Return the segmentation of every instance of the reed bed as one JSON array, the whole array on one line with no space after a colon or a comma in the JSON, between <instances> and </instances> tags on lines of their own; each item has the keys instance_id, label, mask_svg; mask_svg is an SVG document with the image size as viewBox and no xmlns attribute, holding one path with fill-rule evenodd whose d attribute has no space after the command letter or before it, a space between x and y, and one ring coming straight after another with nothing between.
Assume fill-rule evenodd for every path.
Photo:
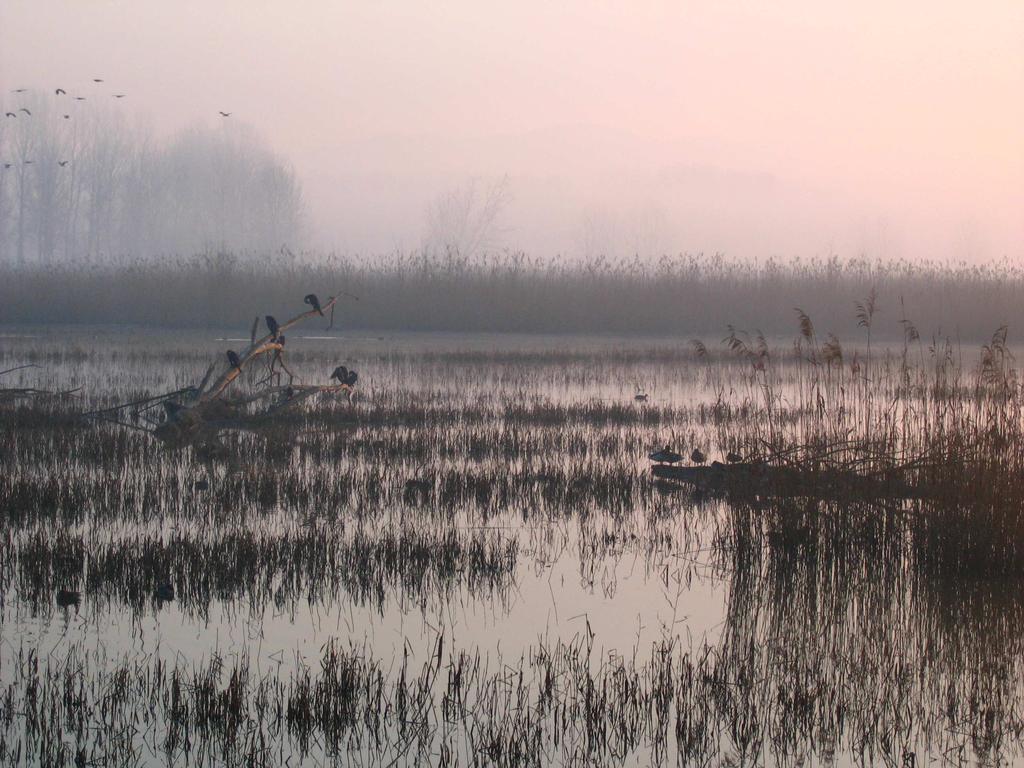
<instances>
[{"instance_id":1,"label":"reed bed","mask_svg":"<svg viewBox=\"0 0 1024 768\"><path fill-rule=\"evenodd\" d=\"M74 394L0 404L0 509L0 763L25 764L423 764L803 764L834 759L857 764L907 765L927 759L1000 763L1021 757L1024 553L1024 414L1012 346L1002 328L978 350L939 338L926 342L904 318L901 344L879 345L865 299L856 344L817 333L811 316L793 313L794 341L783 345L728 327L719 342L584 343L584 347L466 349L458 339L431 348L417 342L368 340L344 359L360 365L360 394L353 402L325 398L258 430L228 435L221 454L164 449L145 432L147 417L115 412L118 423L83 421L76 415L189 385L227 342L183 335L13 340L0 352L0 367L35 364L3 381ZM808 472L894 473L923 492L911 498L864 500L684 491L651 481L645 454L666 444L722 461L728 451ZM351 605L367 626L348 631L307 628L318 651L270 666L244 644L164 652L146 628L170 603L187 628L218 622L217 606L310 610L337 618ZM338 358L336 345L297 345L293 362L300 375L316 382ZM105 652L102 616L128 615L145 650ZM635 640L608 646L596 610L604 604L639 626ZM372 614L398 621L403 635L394 656L373 643ZM478 644L471 618L485 611L510 638L496 649ZM67 637L57 653L40 654L27 638L63 623ZM79 591L78 606L56 604L60 591ZM414 613L429 630L405 630ZM156 593L173 585L173 602Z\"/></svg>"}]
</instances>

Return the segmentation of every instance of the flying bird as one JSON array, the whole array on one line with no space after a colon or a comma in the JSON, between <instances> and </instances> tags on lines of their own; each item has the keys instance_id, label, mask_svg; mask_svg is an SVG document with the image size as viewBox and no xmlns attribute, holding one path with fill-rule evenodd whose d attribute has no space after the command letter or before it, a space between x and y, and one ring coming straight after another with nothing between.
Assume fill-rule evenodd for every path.
<instances>
[{"instance_id":1,"label":"flying bird","mask_svg":"<svg viewBox=\"0 0 1024 768\"><path fill-rule=\"evenodd\" d=\"M15 118L18 116L14 113L10 112L6 112L4 116L11 118Z\"/></svg>"},{"instance_id":2,"label":"flying bird","mask_svg":"<svg viewBox=\"0 0 1024 768\"><path fill-rule=\"evenodd\" d=\"M57 95L66 95L66 91L65 90L61 88L57 88L55 91L56 96Z\"/></svg>"},{"instance_id":3,"label":"flying bird","mask_svg":"<svg viewBox=\"0 0 1024 768\"><path fill-rule=\"evenodd\" d=\"M27 89L23 88L18 88L20 89L15 89L11 92L18 93L23 93L27 91Z\"/></svg>"},{"instance_id":4,"label":"flying bird","mask_svg":"<svg viewBox=\"0 0 1024 768\"><path fill-rule=\"evenodd\" d=\"M83 97L79 96L77 97L73 97L75 100L82 101L86 100L86 97Z\"/></svg>"},{"instance_id":5,"label":"flying bird","mask_svg":"<svg viewBox=\"0 0 1024 768\"><path fill-rule=\"evenodd\" d=\"M699 465L703 465L706 461L706 457L699 449L695 448L691 454L690 458L692 462Z\"/></svg>"},{"instance_id":6,"label":"flying bird","mask_svg":"<svg viewBox=\"0 0 1024 768\"><path fill-rule=\"evenodd\" d=\"M318 297L314 294L310 293L304 297L304 303L308 304L322 316L324 315Z\"/></svg>"},{"instance_id":7,"label":"flying bird","mask_svg":"<svg viewBox=\"0 0 1024 768\"><path fill-rule=\"evenodd\" d=\"M95 78L94 77L93 82L97 83L101 83L105 81L103 79Z\"/></svg>"},{"instance_id":8,"label":"flying bird","mask_svg":"<svg viewBox=\"0 0 1024 768\"><path fill-rule=\"evenodd\" d=\"M62 118L66 119L70 119L70 115L66 114L62 116L64 117Z\"/></svg>"},{"instance_id":9,"label":"flying bird","mask_svg":"<svg viewBox=\"0 0 1024 768\"><path fill-rule=\"evenodd\" d=\"M268 329L273 338L276 340L280 333L280 326L273 316L268 315L264 317Z\"/></svg>"},{"instance_id":10,"label":"flying bird","mask_svg":"<svg viewBox=\"0 0 1024 768\"><path fill-rule=\"evenodd\" d=\"M6 169L10 169L12 166L12 164L8 162L4 162L3 167Z\"/></svg>"},{"instance_id":11,"label":"flying bird","mask_svg":"<svg viewBox=\"0 0 1024 768\"><path fill-rule=\"evenodd\" d=\"M230 117L232 113L230 112L219 111L219 114L223 117Z\"/></svg>"},{"instance_id":12,"label":"flying bird","mask_svg":"<svg viewBox=\"0 0 1024 768\"><path fill-rule=\"evenodd\" d=\"M32 160L26 160L25 159L24 164L32 164L35 162Z\"/></svg>"},{"instance_id":13,"label":"flying bird","mask_svg":"<svg viewBox=\"0 0 1024 768\"><path fill-rule=\"evenodd\" d=\"M115 94L112 96L116 99L120 99L125 97L127 95L125 94Z\"/></svg>"},{"instance_id":14,"label":"flying bird","mask_svg":"<svg viewBox=\"0 0 1024 768\"><path fill-rule=\"evenodd\" d=\"M232 350L228 350L226 354L229 361L233 368L240 369L241 367L241 362L239 357L236 352Z\"/></svg>"},{"instance_id":15,"label":"flying bird","mask_svg":"<svg viewBox=\"0 0 1024 768\"><path fill-rule=\"evenodd\" d=\"M662 449L649 454L649 459L654 462L672 464L677 463L683 459L682 455L676 452L671 450L670 446L667 445Z\"/></svg>"},{"instance_id":16,"label":"flying bird","mask_svg":"<svg viewBox=\"0 0 1024 768\"><path fill-rule=\"evenodd\" d=\"M69 162L68 160L61 160L57 162L60 167L65 167Z\"/></svg>"},{"instance_id":17,"label":"flying bird","mask_svg":"<svg viewBox=\"0 0 1024 768\"><path fill-rule=\"evenodd\" d=\"M30 116L31 116L32 113L26 108L20 108L19 112L20 111L23 112Z\"/></svg>"}]
</instances>

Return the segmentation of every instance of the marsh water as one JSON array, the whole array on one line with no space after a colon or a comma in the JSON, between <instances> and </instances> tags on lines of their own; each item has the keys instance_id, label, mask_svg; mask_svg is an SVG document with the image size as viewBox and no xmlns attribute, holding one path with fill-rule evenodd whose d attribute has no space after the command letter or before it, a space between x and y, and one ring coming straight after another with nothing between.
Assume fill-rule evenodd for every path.
<instances>
[{"instance_id":1,"label":"marsh water","mask_svg":"<svg viewBox=\"0 0 1024 768\"><path fill-rule=\"evenodd\" d=\"M308 329L288 339L289 364L302 382L323 383L338 363L360 372L354 398L324 396L280 425L228 434L218 455L164 448L146 432L148 412L118 411L84 423L77 415L196 384L211 361L248 342L237 332L7 327L0 341L0 370L32 365L4 376L2 385L69 392L60 398L2 403L0 581L0 760L15 764L393 764L834 764L1003 763L1020 759L1023 601L1017 583L931 574L916 561L910 519L927 511L914 502L868 503L710 496L654 481L646 454L665 445L721 460L728 450L750 451L761 389L745 363L722 355L701 360L673 339L353 334ZM799 412L803 394L786 384L796 364L780 361L774 369L783 406ZM364 674L346 688L337 680L337 651Z\"/></svg>"}]
</instances>

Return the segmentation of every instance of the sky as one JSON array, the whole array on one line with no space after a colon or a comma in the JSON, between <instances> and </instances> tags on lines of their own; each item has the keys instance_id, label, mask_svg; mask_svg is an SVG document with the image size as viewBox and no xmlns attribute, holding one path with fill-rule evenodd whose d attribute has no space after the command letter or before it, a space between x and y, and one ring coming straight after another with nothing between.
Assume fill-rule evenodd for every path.
<instances>
[{"instance_id":1,"label":"sky","mask_svg":"<svg viewBox=\"0 0 1024 768\"><path fill-rule=\"evenodd\" d=\"M304 185L311 246L367 255L419 248L430 234L430 211L467 190L505 189L487 241L490 248L521 250L542 258L720 252L737 259L829 256L981 261L1024 259L1024 4L1020 0L823 2L819 0L607 2L601 0L410 2L242 0L4 0L0 5L0 90L25 87L129 94L118 106L165 135L196 125L216 125L219 110L230 111L293 165Z\"/></svg>"}]
</instances>

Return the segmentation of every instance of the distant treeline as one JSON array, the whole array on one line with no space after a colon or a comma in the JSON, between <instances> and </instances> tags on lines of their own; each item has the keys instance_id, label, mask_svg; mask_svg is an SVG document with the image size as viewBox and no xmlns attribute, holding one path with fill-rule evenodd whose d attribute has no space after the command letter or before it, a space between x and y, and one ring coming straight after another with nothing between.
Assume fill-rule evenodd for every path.
<instances>
[{"instance_id":1,"label":"distant treeline","mask_svg":"<svg viewBox=\"0 0 1024 768\"><path fill-rule=\"evenodd\" d=\"M154 254L185 253L227 247L248 249L279 248L282 243L296 243L301 235L303 212L301 188L292 170L240 125L224 119L217 130L194 128L163 141L128 120L127 113L115 106L34 92L0 99L0 114L15 115L0 119L0 263L43 264L58 260L127 254L137 258Z\"/></svg>"},{"instance_id":2,"label":"distant treeline","mask_svg":"<svg viewBox=\"0 0 1024 768\"><path fill-rule=\"evenodd\" d=\"M268 313L284 318L304 310L303 296L312 291L324 296L343 291L360 299L343 298L336 316L336 329L548 333L647 334L703 339L709 344L726 335L728 325L778 338L798 334L796 307L809 314L819 335L834 332L846 341L864 336L855 305L877 292L873 332L875 339L901 338L909 319L925 340L936 334L973 341L987 338L1002 324L1024 330L1024 271L1011 265L973 266L822 260L736 264L719 257L667 257L654 264L598 259L583 263L538 260L515 254L473 259L403 255L367 260L279 252L265 255L214 254L131 263L17 265L5 260L0 267L0 323L115 323L163 326L202 326L247 331L254 317Z\"/></svg>"}]
</instances>

